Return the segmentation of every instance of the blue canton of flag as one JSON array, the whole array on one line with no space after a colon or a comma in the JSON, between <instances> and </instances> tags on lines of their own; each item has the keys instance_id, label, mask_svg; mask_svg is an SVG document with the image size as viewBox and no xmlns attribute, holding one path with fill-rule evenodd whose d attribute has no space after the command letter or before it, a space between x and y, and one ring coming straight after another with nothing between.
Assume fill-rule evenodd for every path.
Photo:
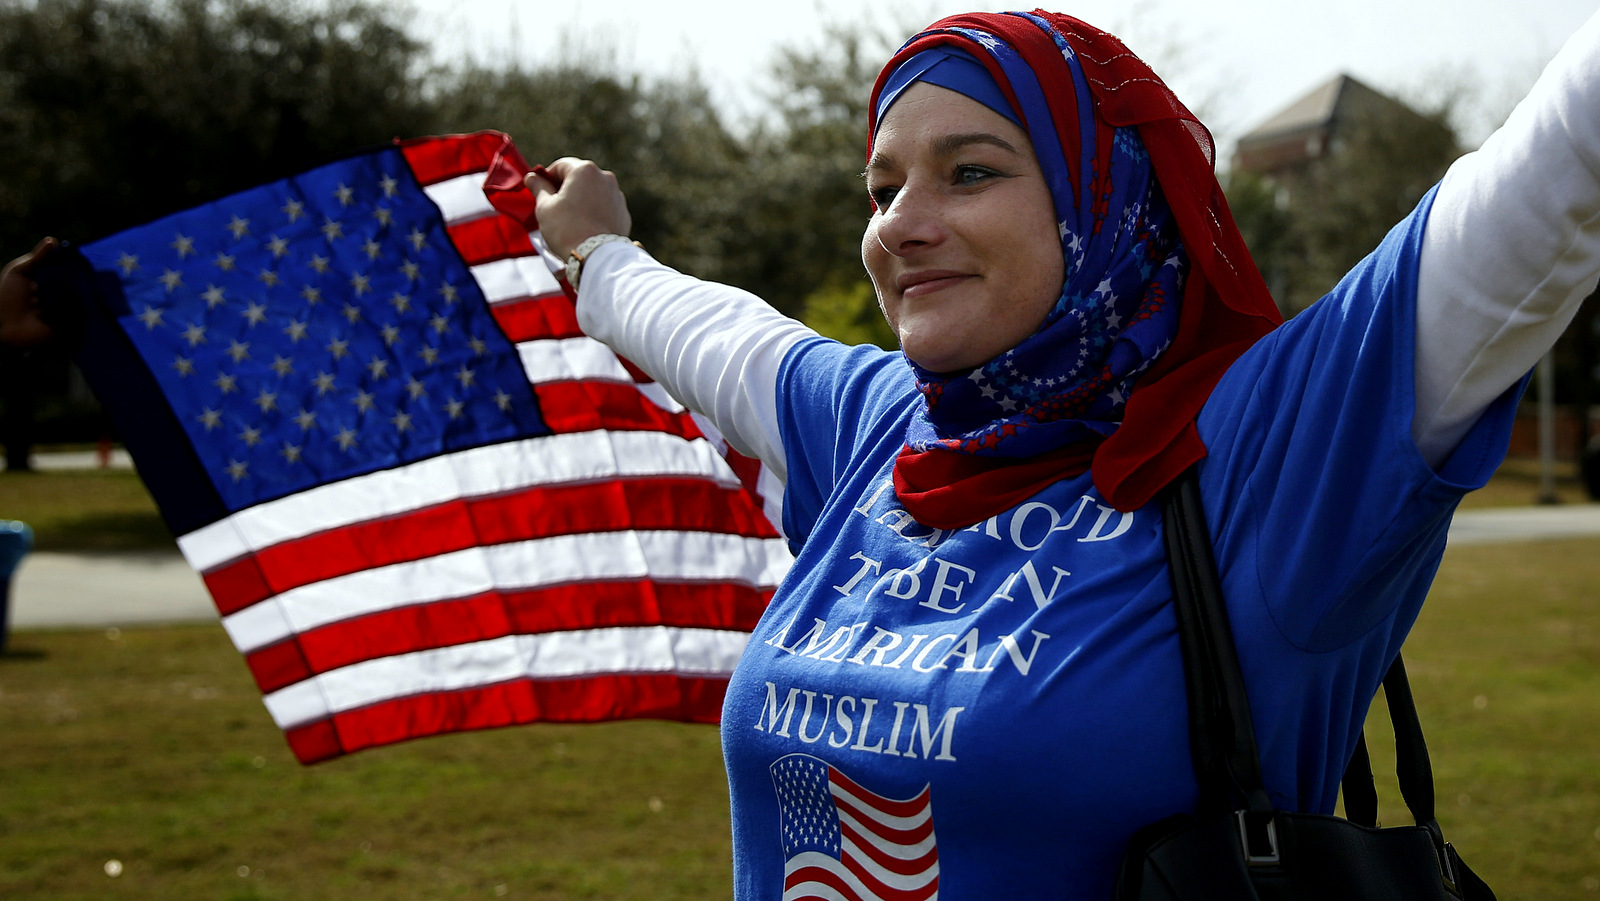
<instances>
[{"instance_id":1,"label":"blue canton of flag","mask_svg":"<svg viewBox=\"0 0 1600 901\"><path fill-rule=\"evenodd\" d=\"M232 511L319 484L491 442L548 434L516 351L495 323L465 263L448 242L439 210L420 188L397 148L339 162L153 222L80 248L97 270L118 272L128 308L117 319L160 385L224 504Z\"/></svg>"},{"instance_id":2,"label":"blue canton of flag","mask_svg":"<svg viewBox=\"0 0 1600 901\"><path fill-rule=\"evenodd\" d=\"M829 792L828 766L814 757L795 754L786 756L772 765L772 774L780 805L785 856L790 857L805 851L821 852L835 858L840 856L840 823L837 809Z\"/></svg>"}]
</instances>

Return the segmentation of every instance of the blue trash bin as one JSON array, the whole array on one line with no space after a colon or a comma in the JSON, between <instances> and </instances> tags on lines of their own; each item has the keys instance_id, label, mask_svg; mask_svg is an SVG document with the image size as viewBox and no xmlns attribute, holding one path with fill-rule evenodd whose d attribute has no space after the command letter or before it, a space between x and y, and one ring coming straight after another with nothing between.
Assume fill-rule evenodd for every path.
<instances>
[{"instance_id":1,"label":"blue trash bin","mask_svg":"<svg viewBox=\"0 0 1600 901\"><path fill-rule=\"evenodd\" d=\"M9 631L9 597L12 577L23 559L33 546L33 532L27 524L19 521L0 521L0 653L5 652Z\"/></svg>"}]
</instances>

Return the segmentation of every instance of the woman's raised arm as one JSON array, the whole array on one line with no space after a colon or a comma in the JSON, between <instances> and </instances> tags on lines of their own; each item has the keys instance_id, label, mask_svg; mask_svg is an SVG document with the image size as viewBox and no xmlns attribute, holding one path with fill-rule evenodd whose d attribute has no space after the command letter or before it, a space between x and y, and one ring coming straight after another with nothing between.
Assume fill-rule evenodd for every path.
<instances>
[{"instance_id":1,"label":"woman's raised arm","mask_svg":"<svg viewBox=\"0 0 1600 901\"><path fill-rule=\"evenodd\" d=\"M1416 371L1416 410L1412 432L1425 458L1435 466L1446 458L1485 407L1528 371L1561 334L1600 276L1600 18L1597 14L1572 37L1504 125L1480 149L1457 160L1443 180L1426 226L1419 272Z\"/></svg>"}]
</instances>

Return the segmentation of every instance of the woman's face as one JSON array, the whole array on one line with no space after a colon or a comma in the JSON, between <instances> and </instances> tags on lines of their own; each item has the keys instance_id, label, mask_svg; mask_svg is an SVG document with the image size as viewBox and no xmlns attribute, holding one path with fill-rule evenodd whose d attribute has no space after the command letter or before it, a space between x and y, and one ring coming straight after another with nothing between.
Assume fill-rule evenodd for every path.
<instances>
[{"instance_id":1,"label":"woman's face","mask_svg":"<svg viewBox=\"0 0 1600 901\"><path fill-rule=\"evenodd\" d=\"M927 370L944 373L973 369L1020 343L1037 329L1058 298L1064 281L1064 263L1052 199L1027 134L1012 122L963 94L919 82L902 94L882 119L866 174L867 186L877 206L863 236L863 257L885 316L908 358Z\"/></svg>"}]
</instances>

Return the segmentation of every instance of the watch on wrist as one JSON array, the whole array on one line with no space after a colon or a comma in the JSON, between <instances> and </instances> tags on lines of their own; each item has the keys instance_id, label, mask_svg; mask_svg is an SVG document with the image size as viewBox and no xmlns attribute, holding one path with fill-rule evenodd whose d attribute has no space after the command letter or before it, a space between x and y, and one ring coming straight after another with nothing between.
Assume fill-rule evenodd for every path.
<instances>
[{"instance_id":1,"label":"watch on wrist","mask_svg":"<svg viewBox=\"0 0 1600 901\"><path fill-rule=\"evenodd\" d=\"M584 262L599 247L611 242L627 242L639 247L643 247L638 242L620 234L597 234L586 239L576 246L568 255L566 265L567 280L575 292L578 288L579 280Z\"/></svg>"}]
</instances>

